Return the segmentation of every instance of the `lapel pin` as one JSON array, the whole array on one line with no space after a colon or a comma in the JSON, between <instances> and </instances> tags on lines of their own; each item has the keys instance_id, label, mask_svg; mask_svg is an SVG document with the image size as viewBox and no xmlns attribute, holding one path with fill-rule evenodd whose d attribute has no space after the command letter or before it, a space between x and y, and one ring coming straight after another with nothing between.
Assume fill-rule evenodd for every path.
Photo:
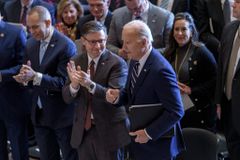
<instances>
[{"instance_id":1,"label":"lapel pin","mask_svg":"<svg viewBox=\"0 0 240 160\"><path fill-rule=\"evenodd\" d=\"M153 18L152 23L156 23L156 20L154 19Z\"/></svg>"},{"instance_id":2,"label":"lapel pin","mask_svg":"<svg viewBox=\"0 0 240 160\"><path fill-rule=\"evenodd\" d=\"M100 64L105 65L105 63L103 62Z\"/></svg>"},{"instance_id":3,"label":"lapel pin","mask_svg":"<svg viewBox=\"0 0 240 160\"><path fill-rule=\"evenodd\" d=\"M145 72L148 70L144 69L144 73Z\"/></svg>"},{"instance_id":4,"label":"lapel pin","mask_svg":"<svg viewBox=\"0 0 240 160\"><path fill-rule=\"evenodd\" d=\"M193 64L196 65L197 65L197 61L194 61Z\"/></svg>"},{"instance_id":5,"label":"lapel pin","mask_svg":"<svg viewBox=\"0 0 240 160\"><path fill-rule=\"evenodd\" d=\"M1 32L0 37L4 37L4 33L2 33Z\"/></svg>"},{"instance_id":6,"label":"lapel pin","mask_svg":"<svg viewBox=\"0 0 240 160\"><path fill-rule=\"evenodd\" d=\"M49 46L53 47L56 45L52 44Z\"/></svg>"}]
</instances>

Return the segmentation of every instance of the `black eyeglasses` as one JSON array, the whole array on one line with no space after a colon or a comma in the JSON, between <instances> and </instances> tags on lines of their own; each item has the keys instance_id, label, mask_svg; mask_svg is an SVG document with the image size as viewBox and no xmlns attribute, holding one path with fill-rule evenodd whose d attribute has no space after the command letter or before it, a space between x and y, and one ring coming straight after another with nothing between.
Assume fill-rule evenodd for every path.
<instances>
[{"instance_id":1,"label":"black eyeglasses","mask_svg":"<svg viewBox=\"0 0 240 160\"><path fill-rule=\"evenodd\" d=\"M86 37L82 36L90 45L95 46L98 42L101 46L102 45L106 42L106 39L94 40L88 40Z\"/></svg>"}]
</instances>

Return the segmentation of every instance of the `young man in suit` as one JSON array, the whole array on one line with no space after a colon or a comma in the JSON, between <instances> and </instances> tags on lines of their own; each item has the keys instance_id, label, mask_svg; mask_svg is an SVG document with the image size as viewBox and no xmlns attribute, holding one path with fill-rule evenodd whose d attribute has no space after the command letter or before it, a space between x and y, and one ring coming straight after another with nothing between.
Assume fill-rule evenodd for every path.
<instances>
[{"instance_id":1,"label":"young man in suit","mask_svg":"<svg viewBox=\"0 0 240 160\"><path fill-rule=\"evenodd\" d=\"M72 126L74 106L64 103L61 90L67 78L67 73L66 69L67 63L72 56L76 54L76 48L73 42L65 36L54 29L51 23L51 17L49 11L45 8L41 6L36 6L29 11L27 17L27 25L32 36L32 37L28 39L25 52L27 64L24 64L21 69L19 74L13 77L19 82L26 84L27 82L29 87L32 87L32 112L31 116L35 131L36 140L40 150L40 156L41 160L56 160L60 159L60 150L61 150L63 159L70 160L77 160L77 153L70 145L70 139Z\"/></svg>"},{"instance_id":2,"label":"young man in suit","mask_svg":"<svg viewBox=\"0 0 240 160\"><path fill-rule=\"evenodd\" d=\"M230 160L239 160L240 158L239 149L240 151L240 127L239 123L240 119L240 88L240 77L239 66L240 66L239 62L240 48L239 49L240 41L240 28L239 30L240 22L240 0L235 0L232 6L233 8L233 16L238 19L226 25L222 33L222 37L220 45L219 53L218 72L217 77L216 94L215 92L216 97L217 111L218 116L224 124L224 133L226 138L228 150L230 155Z\"/></svg>"},{"instance_id":3,"label":"young man in suit","mask_svg":"<svg viewBox=\"0 0 240 160\"><path fill-rule=\"evenodd\" d=\"M32 8L36 6L42 6L48 9L51 15L53 25L54 23L55 25L55 9L53 5L48 3L41 0L11 0L13 1L6 2L4 7L5 15L4 20L8 22L19 23L25 23L24 25L26 25L26 13L28 11ZM26 7L26 11L24 11L24 7Z\"/></svg>"},{"instance_id":4,"label":"young man in suit","mask_svg":"<svg viewBox=\"0 0 240 160\"><path fill-rule=\"evenodd\" d=\"M129 106L133 105L156 104L161 103L164 110L162 114L158 116L155 120L146 126L138 130L128 133L132 136L131 150L133 154L133 159L140 160L172 160L180 152L184 149L184 147L180 125L180 120L184 113L182 102L175 74L171 66L167 61L157 50L152 47L152 42L153 40L151 32L147 25L143 21L135 20L128 23L123 27L122 39L123 37L123 46L130 60L129 72L127 82L125 88L121 92L117 89L108 89L106 97L107 101L111 103L118 103L118 105L124 105ZM164 134L168 132L173 127L175 131L173 135L169 137L163 137Z\"/></svg>"},{"instance_id":5,"label":"young man in suit","mask_svg":"<svg viewBox=\"0 0 240 160\"><path fill-rule=\"evenodd\" d=\"M26 89L25 89L14 80L12 76L18 73L21 66L23 62L24 51L26 44L26 35L22 28L14 26L4 22L0 19L0 60L1 58L0 65L0 160L7 160L8 158L7 140L9 140L11 144L12 154L13 159L20 160L28 160L28 148L27 125L30 118L30 105L28 101L29 96Z\"/></svg>"},{"instance_id":6,"label":"young man in suit","mask_svg":"<svg viewBox=\"0 0 240 160\"><path fill-rule=\"evenodd\" d=\"M121 56L126 59L127 59L127 55L123 48L122 47L123 44L121 35L123 26L127 23L135 19L140 19L146 23L150 28L150 29L153 34L153 40L154 38L153 46L156 48L165 48L168 43L168 39L170 31L171 30L174 16L172 13L155 5L154 5L147 0L125 0L125 2L126 6L120 8L115 10L113 13L113 15L110 27L108 41L108 49Z\"/></svg>"},{"instance_id":7,"label":"young man in suit","mask_svg":"<svg viewBox=\"0 0 240 160\"><path fill-rule=\"evenodd\" d=\"M86 53L76 56L73 60L68 63L67 70L68 68L69 82L63 87L63 95L64 99L67 103L76 102L76 107L73 126L71 142L72 146L78 150L79 160L83 159L86 160L123 160L124 158L122 151L123 147L130 142L130 138L128 134L127 123L127 116L124 107L115 108L110 104L105 101L106 92L107 88L123 88L125 84L127 75L127 65L124 60L106 49L106 42L107 36L106 29L100 22L94 21L89 21L82 28L82 34L81 38L86 49Z\"/></svg>"}]
</instances>

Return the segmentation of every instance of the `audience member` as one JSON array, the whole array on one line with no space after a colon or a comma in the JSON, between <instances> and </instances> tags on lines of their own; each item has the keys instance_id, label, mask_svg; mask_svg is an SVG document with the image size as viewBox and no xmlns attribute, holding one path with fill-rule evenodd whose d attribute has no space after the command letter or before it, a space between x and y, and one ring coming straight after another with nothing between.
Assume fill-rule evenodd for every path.
<instances>
[{"instance_id":1,"label":"audience member","mask_svg":"<svg viewBox=\"0 0 240 160\"><path fill-rule=\"evenodd\" d=\"M27 64L24 64L21 69L19 74L13 77L19 82L32 86L33 93L32 104L32 121L34 126L36 139L40 150L40 160L60 160L60 149L64 160L75 160L77 157L77 152L70 147L70 140L73 118L73 105L69 105L65 104L62 97L61 90L67 77L66 65L70 58L76 53L76 49L74 43L69 39L55 30L51 23L51 17L49 11L45 8L41 6L36 6L29 11L27 17L27 25L32 36L32 37L28 39L26 49L25 51Z\"/></svg>"},{"instance_id":2,"label":"audience member","mask_svg":"<svg viewBox=\"0 0 240 160\"><path fill-rule=\"evenodd\" d=\"M240 49L239 51L240 40L239 36L240 30L239 31L240 19L240 0L235 0L232 6L233 10L232 14L237 20L234 21L226 25L223 31L221 40L219 53L218 71L216 91L216 96L217 110L218 116L224 124L224 133L226 138L228 150L230 155L230 160L239 160L240 158L239 149L240 151L240 127L239 123L240 119L240 107L239 109L240 101L240 96L239 89L240 91L239 74L239 57Z\"/></svg>"},{"instance_id":3,"label":"audience member","mask_svg":"<svg viewBox=\"0 0 240 160\"><path fill-rule=\"evenodd\" d=\"M80 32L80 31L77 26L79 22L80 17L83 15L83 9L81 5L78 0L61 0L58 5L57 14L58 23L55 26L57 30L58 30L67 36L74 41L79 38Z\"/></svg>"},{"instance_id":4,"label":"audience member","mask_svg":"<svg viewBox=\"0 0 240 160\"><path fill-rule=\"evenodd\" d=\"M127 123L127 117L124 106L116 108L105 101L106 93L107 88L123 88L125 84L127 75L127 64L119 57L106 49L106 40L107 36L106 29L100 22L94 21L90 21L83 25L81 38L86 49L86 53L76 56L73 60L69 62L67 67L69 78L69 82L63 87L63 95L64 99L67 103L76 102L75 118L73 122L73 127L71 143L74 148L77 148L79 159L90 160L123 160L124 158L122 151L124 145L128 144L130 142L130 138L128 134Z\"/></svg>"},{"instance_id":5,"label":"audience member","mask_svg":"<svg viewBox=\"0 0 240 160\"><path fill-rule=\"evenodd\" d=\"M113 103L118 100L118 105L124 105L129 106L133 105L156 104L161 103L164 110L154 121L140 129L129 133L132 137L131 150L133 154L133 159L142 160L171 160L180 152L184 149L184 147L180 124L180 120L184 113L183 106L181 101L180 90L179 90L175 74L171 66L167 61L156 49L152 48L152 44L153 38L150 29L145 23L139 20L135 20L128 23L123 27L122 39L123 37L123 47L131 60L130 62L128 78L124 90L120 93L119 89L108 89L106 97L107 101ZM168 137L163 137L163 135L172 129L174 129L174 133ZM146 115L149 114L146 110Z\"/></svg>"},{"instance_id":6,"label":"audience member","mask_svg":"<svg viewBox=\"0 0 240 160\"><path fill-rule=\"evenodd\" d=\"M55 10L54 6L46 2L44 2L41 0L13 0L5 3L5 8L4 6L5 14L4 20L8 22L19 23L21 23L26 26L26 16L28 11L35 6L37 6L39 5L47 8L49 11L51 15L52 19L52 23L55 24Z\"/></svg>"},{"instance_id":7,"label":"audience member","mask_svg":"<svg viewBox=\"0 0 240 160\"><path fill-rule=\"evenodd\" d=\"M24 31L19 27L14 26L4 22L0 19L0 44L1 42L0 51L0 60L1 58L0 67L0 124L0 160L8 160L8 153L7 142L9 139L13 159L20 160L28 160L28 146L27 127L28 121L30 117L30 105L28 101L29 96L26 89L19 85L12 77L13 75L17 74L20 69L23 62L24 51L26 43L26 35Z\"/></svg>"},{"instance_id":8,"label":"audience member","mask_svg":"<svg viewBox=\"0 0 240 160\"><path fill-rule=\"evenodd\" d=\"M109 10L109 5L111 0L87 0L89 5L90 11L91 14L89 14L85 16L80 19L80 22L78 27L80 28L87 22L94 20L98 21L105 25L106 29L107 27L107 33L109 30L112 17L112 13Z\"/></svg>"},{"instance_id":9,"label":"audience member","mask_svg":"<svg viewBox=\"0 0 240 160\"><path fill-rule=\"evenodd\" d=\"M213 101L216 81L217 64L212 54L203 44L198 41L198 33L195 26L193 19L190 14L185 12L176 14L174 19L173 28L170 34L169 42L169 46L166 50L165 55L172 65L176 73L178 79L178 83L183 99L186 99L186 96L190 98L194 106L189 106L185 100L185 108L192 107L187 109L183 118L181 121L181 127L192 127L208 129L214 131L216 123L216 108Z\"/></svg>"},{"instance_id":10,"label":"audience member","mask_svg":"<svg viewBox=\"0 0 240 160\"><path fill-rule=\"evenodd\" d=\"M167 46L168 41L169 33L171 29L173 20L174 18L173 14L166 10L156 6L152 4L146 0L125 0L126 6L118 9L114 11L113 16L110 27L108 41L108 48L115 53L116 53L127 60L127 55L123 48L122 47L123 44L121 35L123 26L134 19L140 19L146 23L150 28L151 32L152 32L154 41L153 42L153 46L156 48L163 48Z\"/></svg>"}]
</instances>

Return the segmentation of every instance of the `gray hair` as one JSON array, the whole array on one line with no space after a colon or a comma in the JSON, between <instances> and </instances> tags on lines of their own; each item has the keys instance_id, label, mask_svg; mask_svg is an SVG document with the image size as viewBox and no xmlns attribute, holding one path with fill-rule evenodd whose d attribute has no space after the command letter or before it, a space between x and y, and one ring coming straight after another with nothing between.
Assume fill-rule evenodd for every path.
<instances>
[{"instance_id":1,"label":"gray hair","mask_svg":"<svg viewBox=\"0 0 240 160\"><path fill-rule=\"evenodd\" d=\"M154 41L153 40L152 34L150 29L147 25L147 24L140 20L134 20L132 21L128 22L130 23L125 24L124 29L127 28L131 28L135 30L136 34L140 37L146 37L150 43Z\"/></svg>"},{"instance_id":2,"label":"gray hair","mask_svg":"<svg viewBox=\"0 0 240 160\"><path fill-rule=\"evenodd\" d=\"M46 7L40 6L36 6L32 8L27 14L27 16L31 15L35 13L37 13L39 17L40 21L50 20L51 22L51 16L48 10L49 9L44 8Z\"/></svg>"}]
</instances>

